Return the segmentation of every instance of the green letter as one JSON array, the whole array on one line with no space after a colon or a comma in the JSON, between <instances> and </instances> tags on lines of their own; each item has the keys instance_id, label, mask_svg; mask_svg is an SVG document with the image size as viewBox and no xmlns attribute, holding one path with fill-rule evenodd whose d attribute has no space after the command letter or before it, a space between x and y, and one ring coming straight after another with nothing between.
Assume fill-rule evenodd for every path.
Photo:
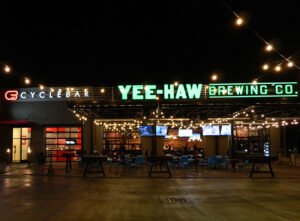
<instances>
[{"instance_id":1,"label":"green letter","mask_svg":"<svg viewBox=\"0 0 300 221\"><path fill-rule=\"evenodd\" d=\"M277 85L276 84L275 89L276 94L283 94L283 88L282 90L283 86L281 85Z\"/></svg>"},{"instance_id":2,"label":"green letter","mask_svg":"<svg viewBox=\"0 0 300 221\"><path fill-rule=\"evenodd\" d=\"M233 95L232 89L233 91L233 86L229 86L227 87L228 89L227 93L228 91L228 95Z\"/></svg>"},{"instance_id":3,"label":"green letter","mask_svg":"<svg viewBox=\"0 0 300 221\"><path fill-rule=\"evenodd\" d=\"M221 95L222 92L222 95L226 95L226 90L225 86L218 86L218 95Z\"/></svg>"},{"instance_id":4,"label":"green letter","mask_svg":"<svg viewBox=\"0 0 300 221\"><path fill-rule=\"evenodd\" d=\"M191 84L186 84L188 95L189 99L193 99L195 97L197 99L199 99L201 95L202 85L203 84L193 84L191 87Z\"/></svg>"},{"instance_id":5,"label":"green letter","mask_svg":"<svg viewBox=\"0 0 300 221\"><path fill-rule=\"evenodd\" d=\"M132 98L134 100L140 100L144 99L144 96L142 95L140 95L142 88L143 90L143 85L133 85Z\"/></svg>"},{"instance_id":6,"label":"green letter","mask_svg":"<svg viewBox=\"0 0 300 221\"><path fill-rule=\"evenodd\" d=\"M288 94L293 94L293 86L291 85L285 85L285 93Z\"/></svg>"},{"instance_id":7,"label":"green letter","mask_svg":"<svg viewBox=\"0 0 300 221\"><path fill-rule=\"evenodd\" d=\"M243 95L243 90L244 86L237 86L235 87L236 91L236 94L239 95Z\"/></svg>"},{"instance_id":8,"label":"green letter","mask_svg":"<svg viewBox=\"0 0 300 221\"><path fill-rule=\"evenodd\" d=\"M156 99L156 95L154 93L153 95L153 90L156 89L156 85L146 85L145 88L145 99L150 100L150 99L154 99L154 100Z\"/></svg>"},{"instance_id":9,"label":"green letter","mask_svg":"<svg viewBox=\"0 0 300 221\"><path fill-rule=\"evenodd\" d=\"M174 84L171 84L169 89L168 84L165 84L164 87L164 99L174 99Z\"/></svg>"},{"instance_id":10,"label":"green letter","mask_svg":"<svg viewBox=\"0 0 300 221\"><path fill-rule=\"evenodd\" d=\"M122 100L127 100L128 98L128 96L127 96L130 89L131 89L131 85L126 85L125 89L123 85L119 85L118 87L122 95Z\"/></svg>"},{"instance_id":11,"label":"green letter","mask_svg":"<svg viewBox=\"0 0 300 221\"><path fill-rule=\"evenodd\" d=\"M215 96L217 91L216 87L214 86L209 86L209 96Z\"/></svg>"},{"instance_id":12,"label":"green letter","mask_svg":"<svg viewBox=\"0 0 300 221\"><path fill-rule=\"evenodd\" d=\"M268 94L268 90L266 85L261 85L260 88L260 94L264 95Z\"/></svg>"},{"instance_id":13,"label":"green letter","mask_svg":"<svg viewBox=\"0 0 300 221\"><path fill-rule=\"evenodd\" d=\"M182 85L184 84L179 84L178 89L177 87L176 99L180 99L180 97L183 99L187 99L187 98L184 86Z\"/></svg>"},{"instance_id":14,"label":"green letter","mask_svg":"<svg viewBox=\"0 0 300 221\"><path fill-rule=\"evenodd\" d=\"M250 89L251 91L251 96L253 93L257 95L258 93L258 89L257 85L253 86L255 85L251 85Z\"/></svg>"}]
</instances>

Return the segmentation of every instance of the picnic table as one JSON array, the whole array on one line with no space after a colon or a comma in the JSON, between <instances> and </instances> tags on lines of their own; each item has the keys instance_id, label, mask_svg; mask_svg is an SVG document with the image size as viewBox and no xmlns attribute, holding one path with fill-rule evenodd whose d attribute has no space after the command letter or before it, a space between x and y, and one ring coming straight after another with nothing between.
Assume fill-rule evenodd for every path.
<instances>
[{"instance_id":1,"label":"picnic table","mask_svg":"<svg viewBox=\"0 0 300 221\"><path fill-rule=\"evenodd\" d=\"M88 173L102 173L105 178L105 174L103 166L103 162L107 160L107 158L108 157L104 156L86 155L82 157L83 162L85 162L86 163L83 175L84 176ZM95 170L93 170L93 166L95 166L96 164L97 169Z\"/></svg>"},{"instance_id":2,"label":"picnic table","mask_svg":"<svg viewBox=\"0 0 300 221\"><path fill-rule=\"evenodd\" d=\"M169 170L168 162L172 160L172 157L170 156L149 156L147 159L151 164L149 171L149 175L147 176L151 177L151 174L154 173L168 173L169 175L169 177L171 177L170 168ZM155 165L155 166L159 164L160 166L160 170L153 170L153 166ZM162 166L164 165L166 166L166 170L162 170Z\"/></svg>"}]
</instances>

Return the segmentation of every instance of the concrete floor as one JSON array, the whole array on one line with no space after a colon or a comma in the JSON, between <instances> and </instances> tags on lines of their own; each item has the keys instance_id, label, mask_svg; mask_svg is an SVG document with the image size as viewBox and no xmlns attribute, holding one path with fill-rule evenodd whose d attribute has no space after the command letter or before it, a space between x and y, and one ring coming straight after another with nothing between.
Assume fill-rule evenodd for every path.
<instances>
[{"instance_id":1,"label":"concrete floor","mask_svg":"<svg viewBox=\"0 0 300 221\"><path fill-rule=\"evenodd\" d=\"M28 168L21 167L13 170L8 169L0 177L0 220L32 220L140 220L252 220L300 220L300 168L275 167L276 178L259 178L249 179L247 174L235 173L228 171L201 171L202 176L188 177L189 171L178 172L176 178L149 178L136 174L125 176L114 176L109 173L107 178L100 178L96 175L83 178L80 168L75 167L71 173L66 174L62 165L55 165L55 175L51 177L45 175L46 167L40 167L32 166ZM121 172L111 171L112 174Z\"/></svg>"}]
</instances>

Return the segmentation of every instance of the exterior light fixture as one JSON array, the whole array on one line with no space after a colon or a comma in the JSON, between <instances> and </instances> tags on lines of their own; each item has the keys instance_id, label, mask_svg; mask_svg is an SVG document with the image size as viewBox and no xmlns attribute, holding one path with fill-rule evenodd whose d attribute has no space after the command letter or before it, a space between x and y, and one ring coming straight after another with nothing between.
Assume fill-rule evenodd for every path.
<instances>
[{"instance_id":1,"label":"exterior light fixture","mask_svg":"<svg viewBox=\"0 0 300 221\"><path fill-rule=\"evenodd\" d=\"M39 90L44 90L44 86L42 85L41 84L39 88L41 89Z\"/></svg>"},{"instance_id":2,"label":"exterior light fixture","mask_svg":"<svg viewBox=\"0 0 300 221\"><path fill-rule=\"evenodd\" d=\"M5 151L8 153L10 153L10 148L9 148Z\"/></svg>"},{"instance_id":3,"label":"exterior light fixture","mask_svg":"<svg viewBox=\"0 0 300 221\"><path fill-rule=\"evenodd\" d=\"M105 91L104 87L103 89L102 87L100 90L101 93L104 93Z\"/></svg>"},{"instance_id":4,"label":"exterior light fixture","mask_svg":"<svg viewBox=\"0 0 300 221\"><path fill-rule=\"evenodd\" d=\"M174 82L174 86L178 86L180 84L177 82L178 81Z\"/></svg>"}]
</instances>

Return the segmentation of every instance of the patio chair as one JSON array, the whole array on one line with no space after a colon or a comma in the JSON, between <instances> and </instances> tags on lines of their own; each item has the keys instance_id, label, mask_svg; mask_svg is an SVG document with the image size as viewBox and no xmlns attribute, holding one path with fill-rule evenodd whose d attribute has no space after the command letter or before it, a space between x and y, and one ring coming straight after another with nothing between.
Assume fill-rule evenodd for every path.
<instances>
[{"instance_id":1,"label":"patio chair","mask_svg":"<svg viewBox=\"0 0 300 221\"><path fill-rule=\"evenodd\" d=\"M189 159L187 155L182 155L179 160L179 168L185 168L189 166Z\"/></svg>"}]
</instances>

